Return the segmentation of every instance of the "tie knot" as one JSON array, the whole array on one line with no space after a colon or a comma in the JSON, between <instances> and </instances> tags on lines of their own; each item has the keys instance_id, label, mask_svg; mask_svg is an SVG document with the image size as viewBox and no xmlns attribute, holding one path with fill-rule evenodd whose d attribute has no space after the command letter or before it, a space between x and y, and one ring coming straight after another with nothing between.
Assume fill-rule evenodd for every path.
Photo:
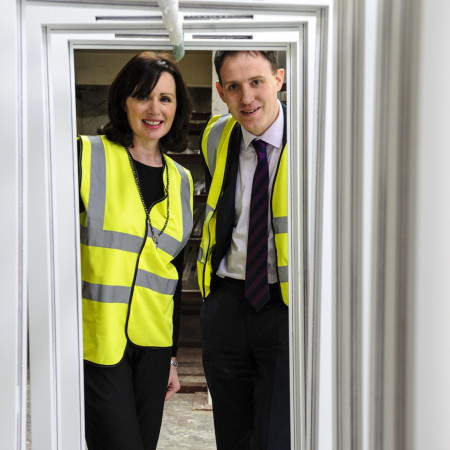
<instances>
[{"instance_id":1,"label":"tie knot","mask_svg":"<svg viewBox=\"0 0 450 450\"><path fill-rule=\"evenodd\" d=\"M253 145L257 154L258 160L260 160L266 157L266 142L262 140L258 139L254 139L252 142Z\"/></svg>"}]
</instances>

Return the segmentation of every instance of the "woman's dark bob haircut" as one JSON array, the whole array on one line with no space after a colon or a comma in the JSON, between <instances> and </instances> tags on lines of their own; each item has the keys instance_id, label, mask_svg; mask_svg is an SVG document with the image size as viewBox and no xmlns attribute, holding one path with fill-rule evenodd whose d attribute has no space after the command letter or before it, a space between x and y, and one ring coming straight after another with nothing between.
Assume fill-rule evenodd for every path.
<instances>
[{"instance_id":1,"label":"woman's dark bob haircut","mask_svg":"<svg viewBox=\"0 0 450 450\"><path fill-rule=\"evenodd\" d=\"M159 140L159 145L161 152L181 152L188 147L188 134L191 111L191 103L187 88L176 63L172 56L167 53L156 53L149 51L144 51L134 56L119 72L109 88L108 99L108 113L110 121L97 130L97 134L104 134L109 140L125 147L133 147L133 132L129 125L125 109L126 99L130 96L134 98L148 96L152 91L158 82L162 72L169 72L175 79L177 107L173 123L169 132Z\"/></svg>"}]
</instances>

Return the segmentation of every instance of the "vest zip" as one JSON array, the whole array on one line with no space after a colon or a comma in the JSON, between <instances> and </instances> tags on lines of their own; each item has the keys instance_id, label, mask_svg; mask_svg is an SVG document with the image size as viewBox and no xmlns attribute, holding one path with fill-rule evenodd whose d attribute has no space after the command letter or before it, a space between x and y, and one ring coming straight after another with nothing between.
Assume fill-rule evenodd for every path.
<instances>
[{"instance_id":1,"label":"vest zip","mask_svg":"<svg viewBox=\"0 0 450 450\"><path fill-rule=\"evenodd\" d=\"M131 310L133 294L134 294L135 283L141 255L145 245L149 230L149 225L146 217L146 222L145 233L142 245L139 251L136 263L135 270L131 287L130 295L128 305L127 316L125 326L125 333L127 340L127 341L132 342L128 335L128 327L130 314Z\"/></svg>"},{"instance_id":2,"label":"vest zip","mask_svg":"<svg viewBox=\"0 0 450 450\"><path fill-rule=\"evenodd\" d=\"M168 196L167 192L169 187L165 185L164 178L164 169L163 171L162 178L164 189L164 193L165 195L161 198L152 203L148 209L148 215L150 219L150 213L154 206L159 203L165 200ZM167 165L166 161L164 159L164 163ZM168 172L170 170L168 166L167 167ZM145 207L144 210L145 212Z\"/></svg>"},{"instance_id":3,"label":"vest zip","mask_svg":"<svg viewBox=\"0 0 450 450\"><path fill-rule=\"evenodd\" d=\"M168 197L167 194L165 196L158 200L152 203L152 204L149 209L149 215L150 217L150 213L153 207L157 204L163 201Z\"/></svg>"},{"instance_id":4,"label":"vest zip","mask_svg":"<svg viewBox=\"0 0 450 450\"><path fill-rule=\"evenodd\" d=\"M160 199L152 203L148 211L148 217L145 218L146 225L145 228L145 233L142 245L139 251L136 263L131 289L130 296L128 304L127 317L125 325L125 334L128 342L132 342L128 334L128 329L129 319L131 311L132 301L138 269L141 255L146 243L147 237L150 230L150 223L149 225L150 215L151 211L155 205L163 201L167 198L168 186L165 186L164 181L164 174L163 179L164 190L166 195ZM166 168L169 170L169 167Z\"/></svg>"}]
</instances>

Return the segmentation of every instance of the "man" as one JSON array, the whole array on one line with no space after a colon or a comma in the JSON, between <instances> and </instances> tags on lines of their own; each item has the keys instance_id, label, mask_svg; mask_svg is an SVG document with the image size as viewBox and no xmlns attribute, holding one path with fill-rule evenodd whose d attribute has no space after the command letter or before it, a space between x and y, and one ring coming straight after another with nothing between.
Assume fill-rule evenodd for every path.
<instances>
[{"instance_id":1,"label":"man","mask_svg":"<svg viewBox=\"0 0 450 450\"><path fill-rule=\"evenodd\" d=\"M219 80L216 87L221 99L227 104L230 114L214 116L208 121L202 136L202 151L208 195L203 233L198 262L199 283L204 299L201 311L204 370L212 398L217 448L221 450L252 449L265 449L281 450L290 449L288 303L287 180L286 109L278 100L277 95L283 85L284 73L278 66L275 51L218 51L215 55L215 66Z\"/></svg>"}]
</instances>

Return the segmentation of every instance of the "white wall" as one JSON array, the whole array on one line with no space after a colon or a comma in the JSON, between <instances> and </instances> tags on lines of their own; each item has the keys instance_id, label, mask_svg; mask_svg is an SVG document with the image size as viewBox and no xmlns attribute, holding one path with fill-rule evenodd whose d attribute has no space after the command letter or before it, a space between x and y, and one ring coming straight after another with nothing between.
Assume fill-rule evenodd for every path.
<instances>
[{"instance_id":1,"label":"white wall","mask_svg":"<svg viewBox=\"0 0 450 450\"><path fill-rule=\"evenodd\" d=\"M446 450L450 448L450 275L450 84L450 3L445 0L428 0L422 2L422 16L420 28L421 44L417 50L420 56L419 87L419 111L417 177L417 228L416 281L415 285L416 297L415 340L415 390L416 400L414 411L415 425L413 430L415 439L415 450Z\"/></svg>"},{"instance_id":2,"label":"white wall","mask_svg":"<svg viewBox=\"0 0 450 450\"><path fill-rule=\"evenodd\" d=\"M0 328L0 433L3 448L12 449L25 448L25 432L26 370L26 280L25 266L26 256L26 245L24 241L25 211L23 152L21 136L21 109L22 103L20 77L21 51L20 2L10 0L2 3L2 13L0 17L0 35L2 63L0 74L0 133L2 140L2 148L0 170L0 182L2 197L0 229L0 294L1 301Z\"/></svg>"}]
</instances>

